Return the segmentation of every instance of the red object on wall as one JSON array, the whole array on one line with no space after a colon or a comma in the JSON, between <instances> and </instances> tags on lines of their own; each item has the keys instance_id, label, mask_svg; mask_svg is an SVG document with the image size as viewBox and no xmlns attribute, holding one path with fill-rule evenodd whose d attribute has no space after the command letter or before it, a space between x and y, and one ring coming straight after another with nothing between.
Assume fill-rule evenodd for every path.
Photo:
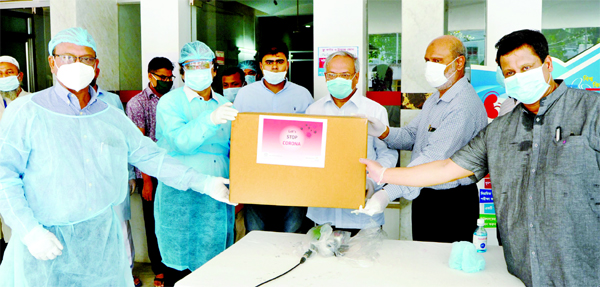
<instances>
[{"instance_id":1,"label":"red object on wall","mask_svg":"<svg viewBox=\"0 0 600 287\"><path fill-rule=\"evenodd\" d=\"M123 103L127 103L130 99L141 92L141 90L121 90L123 91L118 91L120 98Z\"/></svg>"},{"instance_id":2,"label":"red object on wall","mask_svg":"<svg viewBox=\"0 0 600 287\"><path fill-rule=\"evenodd\" d=\"M387 106L401 106L402 102L402 92L398 91L368 91L366 94L367 98L368 98L382 105Z\"/></svg>"}]
</instances>

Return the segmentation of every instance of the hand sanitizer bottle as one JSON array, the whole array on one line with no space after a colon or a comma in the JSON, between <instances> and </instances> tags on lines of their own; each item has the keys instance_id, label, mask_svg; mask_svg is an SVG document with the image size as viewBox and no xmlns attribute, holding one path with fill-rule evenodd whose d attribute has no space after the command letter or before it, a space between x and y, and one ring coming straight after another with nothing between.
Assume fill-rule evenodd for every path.
<instances>
[{"instance_id":1,"label":"hand sanitizer bottle","mask_svg":"<svg viewBox=\"0 0 600 287\"><path fill-rule=\"evenodd\" d=\"M477 220L477 226L478 226L473 235L473 244L475 245L477 252L482 253L486 252L487 250L487 232L485 229L485 219L481 218Z\"/></svg>"}]
</instances>

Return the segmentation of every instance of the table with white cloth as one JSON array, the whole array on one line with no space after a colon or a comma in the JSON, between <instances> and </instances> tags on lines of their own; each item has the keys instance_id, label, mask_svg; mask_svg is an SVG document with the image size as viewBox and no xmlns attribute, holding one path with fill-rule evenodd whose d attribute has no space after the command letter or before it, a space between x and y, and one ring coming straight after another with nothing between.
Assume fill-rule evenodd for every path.
<instances>
[{"instance_id":1,"label":"table with white cloth","mask_svg":"<svg viewBox=\"0 0 600 287\"><path fill-rule=\"evenodd\" d=\"M487 262L484 270L476 273L468 273L450 268L448 262L453 244L442 243L390 240L384 240L380 249L378 258L370 267L362 267L348 260L335 257L322 257L315 253L305 262L289 273L264 285L265 287L278 286L478 286L525 286L520 280L507 272L502 248L497 246L489 246L487 252L482 254ZM298 263L302 254L302 243L306 235L300 234L253 231L229 248L186 277L176 283L175 287L216 286L255 286L287 271Z\"/></svg>"}]
</instances>

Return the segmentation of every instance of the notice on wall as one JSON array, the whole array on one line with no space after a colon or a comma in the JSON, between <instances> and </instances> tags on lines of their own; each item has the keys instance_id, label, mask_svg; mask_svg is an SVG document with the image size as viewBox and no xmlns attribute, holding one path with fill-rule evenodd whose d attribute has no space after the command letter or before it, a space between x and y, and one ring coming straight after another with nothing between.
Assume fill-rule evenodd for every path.
<instances>
[{"instance_id":1,"label":"notice on wall","mask_svg":"<svg viewBox=\"0 0 600 287\"><path fill-rule=\"evenodd\" d=\"M480 218L485 218L485 228L496 228L496 216L495 207L493 199L493 194L492 189L491 182L489 175L484 178L484 188L479 189L480 214Z\"/></svg>"},{"instance_id":2,"label":"notice on wall","mask_svg":"<svg viewBox=\"0 0 600 287\"><path fill-rule=\"evenodd\" d=\"M217 64L220 65L224 65L225 63L224 57L225 59L224 51L215 51L215 55L217 60Z\"/></svg>"},{"instance_id":3,"label":"notice on wall","mask_svg":"<svg viewBox=\"0 0 600 287\"><path fill-rule=\"evenodd\" d=\"M358 46L333 46L329 47L319 47L318 50L319 63L318 70L318 76L324 76L325 70L325 61L328 56L333 53L339 51L344 51L348 52L352 54L356 57L358 57Z\"/></svg>"},{"instance_id":4,"label":"notice on wall","mask_svg":"<svg viewBox=\"0 0 600 287\"><path fill-rule=\"evenodd\" d=\"M259 122L257 152L257 163L266 164L294 166L324 168L325 162L327 123L327 119L317 119L277 116L266 116L260 115Z\"/></svg>"}]
</instances>

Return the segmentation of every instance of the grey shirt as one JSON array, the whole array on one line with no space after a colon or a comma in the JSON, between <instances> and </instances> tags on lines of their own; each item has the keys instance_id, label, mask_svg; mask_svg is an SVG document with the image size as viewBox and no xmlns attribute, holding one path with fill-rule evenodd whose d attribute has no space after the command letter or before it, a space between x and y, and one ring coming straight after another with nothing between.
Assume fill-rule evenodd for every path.
<instances>
[{"instance_id":1,"label":"grey shirt","mask_svg":"<svg viewBox=\"0 0 600 287\"><path fill-rule=\"evenodd\" d=\"M556 90L541 100L538 115L531 113L520 104L507 114L495 120L469 143L450 158L457 164L474 173L477 179L483 178L489 171L493 188L498 230L503 245L508 271L518 277L528 286L599 286L600 282L600 103L600 95L592 92L567 88L563 82Z\"/></svg>"},{"instance_id":2,"label":"grey shirt","mask_svg":"<svg viewBox=\"0 0 600 287\"><path fill-rule=\"evenodd\" d=\"M411 159L408 167L414 166L438 160L446 159L466 144L482 130L488 123L487 115L483 103L472 86L464 76L458 81L440 98L439 90L430 96L423 105L423 109L407 126L399 128L390 128L389 135L383 140L392 148L402 150L412 150ZM391 201L400 197L412 200L420 194L421 187L411 187L388 184L385 188ZM471 179L467 178L431 187L435 189L448 189L463 185L467 185L472 183Z\"/></svg>"}]
</instances>

